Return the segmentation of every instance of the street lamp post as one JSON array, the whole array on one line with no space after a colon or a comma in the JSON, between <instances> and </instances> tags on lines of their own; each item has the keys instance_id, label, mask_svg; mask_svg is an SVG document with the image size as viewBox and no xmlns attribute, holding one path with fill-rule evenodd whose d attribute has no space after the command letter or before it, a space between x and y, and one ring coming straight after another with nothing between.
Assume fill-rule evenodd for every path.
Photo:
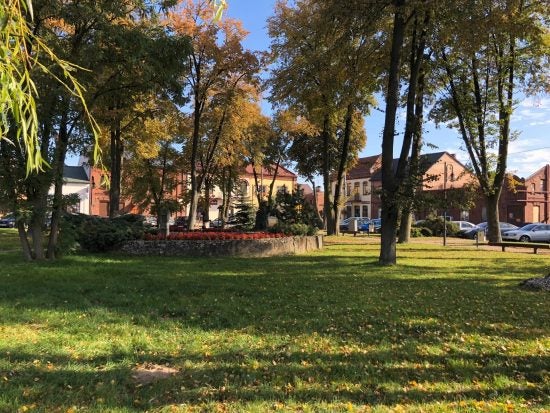
<instances>
[{"instance_id":1,"label":"street lamp post","mask_svg":"<svg viewBox=\"0 0 550 413\"><path fill-rule=\"evenodd\" d=\"M448 164L445 161L444 166L444 180L443 184L444 196L444 227L443 232L444 236L443 237L443 246L447 246L447 206L448 208L447 201L447 193L446 188L447 190L448 169L450 168L451 172L451 181L453 178L454 172L452 164Z\"/></svg>"}]
</instances>

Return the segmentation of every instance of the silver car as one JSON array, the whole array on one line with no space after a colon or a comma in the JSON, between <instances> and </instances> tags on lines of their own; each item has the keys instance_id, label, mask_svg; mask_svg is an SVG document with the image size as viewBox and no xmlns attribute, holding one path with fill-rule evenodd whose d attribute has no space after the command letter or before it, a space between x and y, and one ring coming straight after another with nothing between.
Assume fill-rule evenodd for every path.
<instances>
[{"instance_id":1,"label":"silver car","mask_svg":"<svg viewBox=\"0 0 550 413\"><path fill-rule=\"evenodd\" d=\"M507 231L502 234L502 238L506 240L514 240L524 242L529 242L533 241L542 242L550 242L550 225L537 223L526 225L516 230Z\"/></svg>"}]
</instances>

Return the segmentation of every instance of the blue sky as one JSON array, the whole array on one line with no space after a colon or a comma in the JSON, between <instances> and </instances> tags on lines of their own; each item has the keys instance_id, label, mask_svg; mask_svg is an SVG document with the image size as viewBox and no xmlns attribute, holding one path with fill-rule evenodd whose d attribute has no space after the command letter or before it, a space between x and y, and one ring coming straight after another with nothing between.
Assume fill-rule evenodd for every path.
<instances>
[{"instance_id":1,"label":"blue sky","mask_svg":"<svg viewBox=\"0 0 550 413\"><path fill-rule=\"evenodd\" d=\"M512 127L521 133L519 138L510 144L508 164L508 170L522 177L527 177L544 165L550 162L550 96L525 99L519 103L514 113ZM275 0L229 0L229 6L226 15L242 21L244 26L250 33L245 41L245 47L254 50L267 50L270 43L267 33L266 20L273 12ZM468 154L463 150L458 134L453 130L443 127L437 128L431 123L426 123L425 128L425 140L439 148L428 151L447 151L456 155L464 163L468 162ZM383 127L384 113L375 110L371 115L366 117L367 143L360 156L374 155L381 152L381 136ZM398 130L403 130L403 116L401 115ZM267 112L269 105L263 105ZM399 150L396 143L396 155ZM384 107L382 101L379 106Z\"/></svg>"}]
</instances>

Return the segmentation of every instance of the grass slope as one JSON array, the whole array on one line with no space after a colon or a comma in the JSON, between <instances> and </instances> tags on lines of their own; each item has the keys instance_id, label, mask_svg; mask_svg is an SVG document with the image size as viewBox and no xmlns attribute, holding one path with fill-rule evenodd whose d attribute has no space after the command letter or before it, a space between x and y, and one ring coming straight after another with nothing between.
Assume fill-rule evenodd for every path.
<instances>
[{"instance_id":1,"label":"grass slope","mask_svg":"<svg viewBox=\"0 0 550 413\"><path fill-rule=\"evenodd\" d=\"M399 248L399 265L391 268L377 267L378 245L365 243L365 238L333 238L324 251L303 256L260 259L220 259L132 258L114 255L74 256L53 263L25 264L14 250L15 232L0 229L0 412L34 411L47 412L255 412L278 411L321 412L474 412L542 412L550 409L550 333L548 293L523 291L516 286L521 279L543 275L550 266L550 255L494 252L463 248L415 244ZM138 385L132 378L133 367L150 364L166 365L180 370L177 376L148 385Z\"/></svg>"}]
</instances>

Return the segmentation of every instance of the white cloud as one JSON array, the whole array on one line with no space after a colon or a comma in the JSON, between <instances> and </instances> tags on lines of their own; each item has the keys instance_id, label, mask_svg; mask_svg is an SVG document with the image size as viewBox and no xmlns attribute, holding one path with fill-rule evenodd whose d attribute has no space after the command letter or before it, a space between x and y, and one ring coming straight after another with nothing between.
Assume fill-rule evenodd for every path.
<instances>
[{"instance_id":1,"label":"white cloud","mask_svg":"<svg viewBox=\"0 0 550 413\"><path fill-rule=\"evenodd\" d=\"M550 124L550 119L547 120L538 122L533 122L529 123L529 126L538 126Z\"/></svg>"},{"instance_id":2,"label":"white cloud","mask_svg":"<svg viewBox=\"0 0 550 413\"><path fill-rule=\"evenodd\" d=\"M550 148L546 148L542 149L538 149L530 151L526 151L521 153L511 154L508 159L508 170L521 177L527 177L531 175L539 169L550 162Z\"/></svg>"},{"instance_id":3,"label":"white cloud","mask_svg":"<svg viewBox=\"0 0 550 413\"><path fill-rule=\"evenodd\" d=\"M546 109L550 109L550 98L533 97L529 97L525 99L518 105L521 107L531 108Z\"/></svg>"}]
</instances>

